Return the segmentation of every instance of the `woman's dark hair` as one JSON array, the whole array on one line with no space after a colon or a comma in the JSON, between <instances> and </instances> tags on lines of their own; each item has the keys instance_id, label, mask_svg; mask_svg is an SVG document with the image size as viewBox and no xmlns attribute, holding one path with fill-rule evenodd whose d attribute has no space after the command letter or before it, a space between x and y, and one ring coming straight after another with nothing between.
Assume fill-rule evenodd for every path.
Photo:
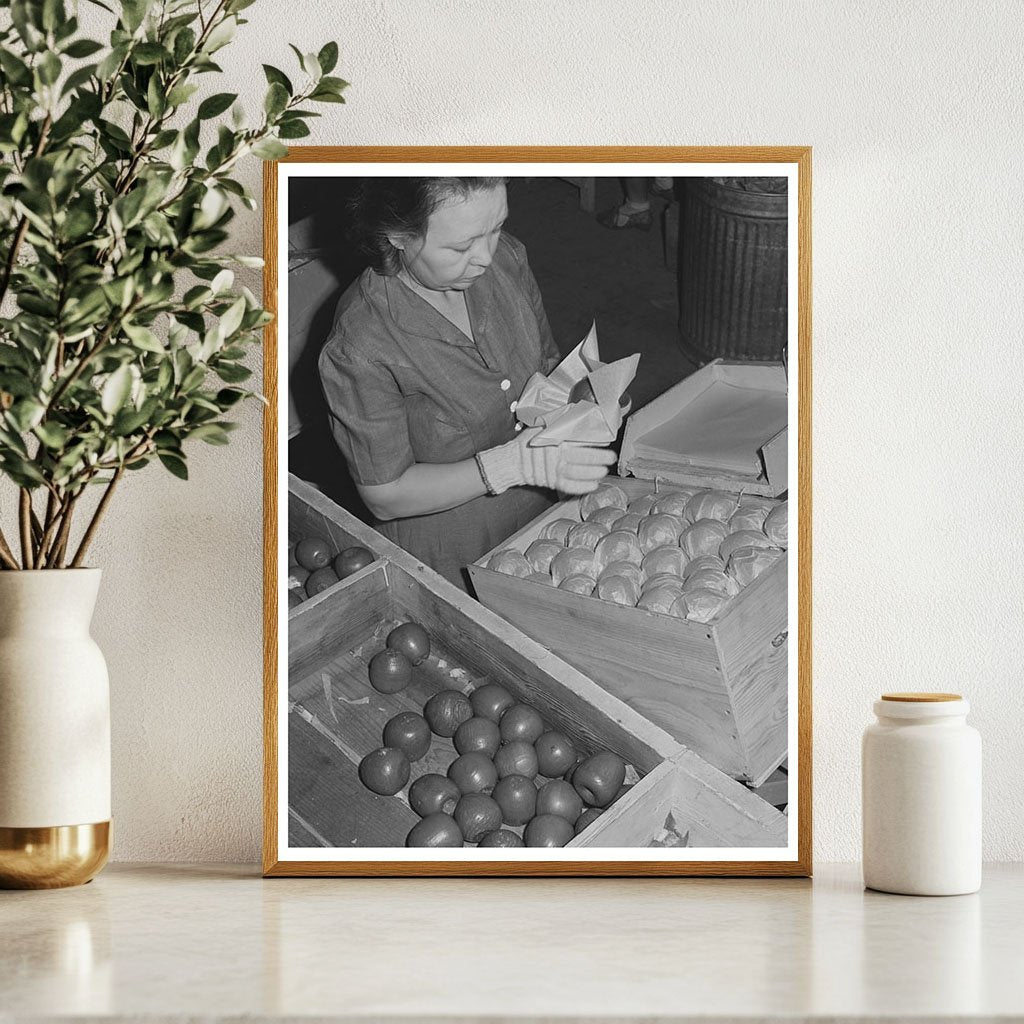
<instances>
[{"instance_id":1,"label":"woman's dark hair","mask_svg":"<svg viewBox=\"0 0 1024 1024\"><path fill-rule=\"evenodd\" d=\"M453 200L465 199L475 192L492 190L508 180L503 177L420 177L366 178L348 204L348 210L356 241L376 273L386 276L394 276L401 267L399 251L391 245L388 236L396 234L418 237L425 233L430 215L442 205Z\"/></svg>"}]
</instances>

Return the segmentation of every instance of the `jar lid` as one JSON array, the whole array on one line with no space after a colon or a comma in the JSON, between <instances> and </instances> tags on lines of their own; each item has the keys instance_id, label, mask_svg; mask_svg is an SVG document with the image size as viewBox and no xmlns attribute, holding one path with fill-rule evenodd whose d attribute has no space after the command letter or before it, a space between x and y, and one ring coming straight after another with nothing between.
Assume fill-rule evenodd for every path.
<instances>
[{"instance_id":1,"label":"jar lid","mask_svg":"<svg viewBox=\"0 0 1024 1024\"><path fill-rule=\"evenodd\" d=\"M959 701L963 699L960 694L937 692L902 692L881 694L881 700L886 701L921 703Z\"/></svg>"}]
</instances>

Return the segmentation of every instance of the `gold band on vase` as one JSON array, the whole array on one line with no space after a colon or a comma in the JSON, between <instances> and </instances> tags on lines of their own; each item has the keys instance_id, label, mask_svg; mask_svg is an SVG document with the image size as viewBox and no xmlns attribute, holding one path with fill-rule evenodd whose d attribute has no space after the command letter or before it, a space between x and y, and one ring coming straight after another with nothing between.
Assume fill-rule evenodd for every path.
<instances>
[{"instance_id":1,"label":"gold band on vase","mask_svg":"<svg viewBox=\"0 0 1024 1024\"><path fill-rule=\"evenodd\" d=\"M44 827L0 827L0 889L36 889L75 886L90 881L106 864L109 856L111 824L110 820L87 824Z\"/></svg>"}]
</instances>

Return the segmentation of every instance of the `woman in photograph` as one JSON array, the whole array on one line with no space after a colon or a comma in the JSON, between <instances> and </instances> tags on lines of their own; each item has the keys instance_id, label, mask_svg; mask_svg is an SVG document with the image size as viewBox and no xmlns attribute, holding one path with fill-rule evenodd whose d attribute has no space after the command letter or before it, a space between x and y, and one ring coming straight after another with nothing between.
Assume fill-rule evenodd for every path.
<instances>
[{"instance_id":1,"label":"woman in photograph","mask_svg":"<svg viewBox=\"0 0 1024 1024\"><path fill-rule=\"evenodd\" d=\"M465 590L464 567L522 527L556 501L555 491L578 495L595 489L615 457L606 448L564 445L529 447L535 433L516 421L516 400L533 372L549 373L560 360L523 244L501 231L508 212L504 178L395 178L367 179L351 206L355 228L370 265L342 296L319 365L332 431L363 501L382 533Z\"/></svg>"}]
</instances>

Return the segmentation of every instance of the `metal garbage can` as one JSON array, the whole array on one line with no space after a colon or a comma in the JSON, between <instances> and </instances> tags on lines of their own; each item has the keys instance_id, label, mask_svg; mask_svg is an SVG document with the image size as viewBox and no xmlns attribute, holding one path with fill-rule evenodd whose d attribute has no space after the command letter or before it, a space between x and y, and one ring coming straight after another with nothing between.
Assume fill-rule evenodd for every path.
<instances>
[{"instance_id":1,"label":"metal garbage can","mask_svg":"<svg viewBox=\"0 0 1024 1024\"><path fill-rule=\"evenodd\" d=\"M781 360L786 346L788 302L788 182L785 177L683 178L678 268L680 304L680 344L686 354L700 363L719 358L758 360Z\"/></svg>"}]
</instances>

